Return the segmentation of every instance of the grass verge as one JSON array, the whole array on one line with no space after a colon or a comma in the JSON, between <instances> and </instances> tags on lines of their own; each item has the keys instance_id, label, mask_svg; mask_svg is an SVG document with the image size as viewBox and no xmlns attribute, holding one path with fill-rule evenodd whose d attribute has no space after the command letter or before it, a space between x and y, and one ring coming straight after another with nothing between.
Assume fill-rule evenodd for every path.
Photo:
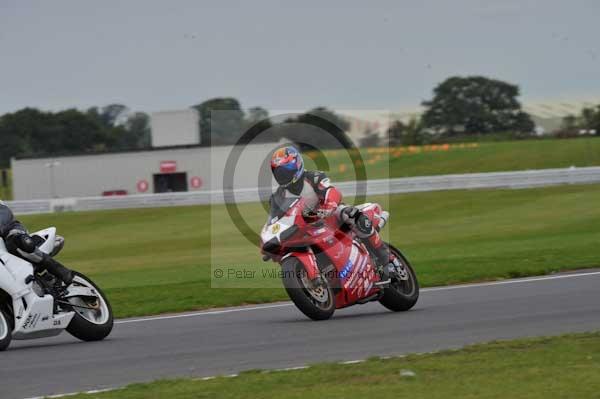
<instances>
[{"instance_id":1,"label":"grass verge","mask_svg":"<svg viewBox=\"0 0 600 399\"><path fill-rule=\"evenodd\" d=\"M367 174L368 179L405 177L430 175L508 171L536 169L596 166L600 164L600 137L563 140L556 139L469 143L401 147L364 149L360 152ZM354 166L345 151L325 151L322 158L315 157L315 162L320 170L327 170L332 180L354 180ZM307 162L311 168L313 163Z\"/></svg>"},{"instance_id":2,"label":"grass verge","mask_svg":"<svg viewBox=\"0 0 600 399\"><path fill-rule=\"evenodd\" d=\"M71 267L92 277L106 292L118 317L143 315L282 300L287 299L279 278L257 278L244 289L232 288L232 282L212 279L211 266L234 270L265 268L257 249L235 229L223 206L195 206L174 208L142 209L38 215L22 217L31 231L51 225L57 226L60 233L67 237L67 245L58 258ZM370 199L382 202L391 212L392 218L385 230L388 239L405 252L414 265L423 286L439 285L541 274L567 269L575 269L600 266L597 247L600 240L600 185L575 185L519 190L484 190L419 193ZM259 230L265 219L264 209L259 204L243 204L239 209L249 225ZM269 263L268 267L277 268L277 264Z\"/></svg>"},{"instance_id":3,"label":"grass verge","mask_svg":"<svg viewBox=\"0 0 600 399\"><path fill-rule=\"evenodd\" d=\"M471 346L459 350L387 359L371 359L363 363L347 365L333 364L319 364L303 370L271 372L251 371L242 373L236 378L221 377L210 380L167 380L146 384L135 384L120 390L98 394L73 396L82 399L94 398L103 399L135 399L170 398L175 399L220 398L275 398L279 399L315 397L340 398L434 398L588 398L597 397L600 390L600 333L588 333L555 337L496 342Z\"/></svg>"}]
</instances>

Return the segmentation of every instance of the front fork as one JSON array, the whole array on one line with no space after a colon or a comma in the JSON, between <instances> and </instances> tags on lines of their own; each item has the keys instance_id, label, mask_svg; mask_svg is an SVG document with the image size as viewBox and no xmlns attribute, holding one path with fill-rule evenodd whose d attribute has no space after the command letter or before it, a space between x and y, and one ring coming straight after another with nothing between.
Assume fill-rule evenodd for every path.
<instances>
[{"instance_id":1,"label":"front fork","mask_svg":"<svg viewBox=\"0 0 600 399\"><path fill-rule=\"evenodd\" d=\"M408 273L404 261L405 257L400 251L391 245L387 243L384 244L388 246L389 253L394 253L395 258L395 263L392 270L389 271L395 273L400 280L404 281L408 280ZM392 267L390 264L390 268Z\"/></svg>"}]
</instances>

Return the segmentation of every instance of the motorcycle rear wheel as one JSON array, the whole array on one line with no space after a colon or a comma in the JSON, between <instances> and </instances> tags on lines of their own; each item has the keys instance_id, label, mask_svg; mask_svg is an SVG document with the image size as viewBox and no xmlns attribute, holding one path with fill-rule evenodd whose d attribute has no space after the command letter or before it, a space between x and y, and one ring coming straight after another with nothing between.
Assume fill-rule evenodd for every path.
<instances>
[{"instance_id":1,"label":"motorcycle rear wheel","mask_svg":"<svg viewBox=\"0 0 600 399\"><path fill-rule=\"evenodd\" d=\"M412 308L418 300L419 296L419 284L414 270L407 259L401 252L391 245L388 244L390 250L399 260L405 267L408 275L408 280L400 280L393 277L389 287L384 289L383 297L379 299L379 302L388 309L394 311L406 311Z\"/></svg>"},{"instance_id":2,"label":"motorcycle rear wheel","mask_svg":"<svg viewBox=\"0 0 600 399\"><path fill-rule=\"evenodd\" d=\"M281 265L283 273L283 284L291 300L301 312L311 319L316 321L329 319L333 314L335 310L335 297L332 289L327 279L322 276L322 284L317 287L311 287L308 278L307 273L300 261L292 256L283 261Z\"/></svg>"},{"instance_id":3,"label":"motorcycle rear wheel","mask_svg":"<svg viewBox=\"0 0 600 399\"><path fill-rule=\"evenodd\" d=\"M112 309L105 295L97 285L91 280L82 274L74 271L75 276L74 283L81 284L95 290L99 297L96 301L98 307L97 311L81 308L73 307L75 314L66 330L75 337L83 341L97 341L102 340L108 336L112 330L114 321ZM69 299L69 302L78 305L90 306L92 304L85 302L82 298L74 297Z\"/></svg>"}]
</instances>

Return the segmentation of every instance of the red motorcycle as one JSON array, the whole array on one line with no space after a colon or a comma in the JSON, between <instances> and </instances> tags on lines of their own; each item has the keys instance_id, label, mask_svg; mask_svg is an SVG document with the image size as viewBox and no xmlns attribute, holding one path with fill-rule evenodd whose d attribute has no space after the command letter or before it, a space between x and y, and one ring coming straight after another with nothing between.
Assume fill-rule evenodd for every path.
<instances>
[{"instance_id":1,"label":"red motorcycle","mask_svg":"<svg viewBox=\"0 0 600 399\"><path fill-rule=\"evenodd\" d=\"M322 219L304 213L304 200L300 198L284 198L278 206L273 206L268 220L261 233L263 260L271 259L281 264L283 283L288 295L301 312L313 320L324 320L330 318L336 309L376 301L392 311L405 311L410 309L416 304L419 294L419 286L415 272L406 258L401 252L390 244L385 243L401 264L397 267L390 267L388 272L392 282L386 285L379 286L380 278L375 265L374 256L348 226L339 223L337 217L333 215ZM369 218L378 232L386 223L390 215L376 204L369 203L358 206Z\"/></svg>"}]
</instances>

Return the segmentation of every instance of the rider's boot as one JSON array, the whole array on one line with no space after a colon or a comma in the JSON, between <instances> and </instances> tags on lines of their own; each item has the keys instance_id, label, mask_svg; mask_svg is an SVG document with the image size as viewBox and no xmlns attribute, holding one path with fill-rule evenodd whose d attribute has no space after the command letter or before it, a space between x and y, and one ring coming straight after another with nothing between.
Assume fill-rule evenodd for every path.
<instances>
[{"instance_id":1,"label":"rider's boot","mask_svg":"<svg viewBox=\"0 0 600 399\"><path fill-rule=\"evenodd\" d=\"M72 271L50 256L46 254L44 254L43 258L39 265L53 275L63 282L65 286L69 286L73 281L74 276Z\"/></svg>"},{"instance_id":2,"label":"rider's boot","mask_svg":"<svg viewBox=\"0 0 600 399\"><path fill-rule=\"evenodd\" d=\"M374 233L362 240L367 247L375 256L377 271L380 277L380 281L374 284L380 287L388 287L391 281L389 271L389 266L391 262L390 252L387 247L380 238L378 231L372 231Z\"/></svg>"},{"instance_id":3,"label":"rider's boot","mask_svg":"<svg viewBox=\"0 0 600 399\"><path fill-rule=\"evenodd\" d=\"M38 246L34 238L23 232L18 232L9 237L9 243L16 255L18 255L35 265L36 270L46 270L67 286L71 284L73 280L73 272L57 261L51 256L41 251Z\"/></svg>"}]
</instances>

